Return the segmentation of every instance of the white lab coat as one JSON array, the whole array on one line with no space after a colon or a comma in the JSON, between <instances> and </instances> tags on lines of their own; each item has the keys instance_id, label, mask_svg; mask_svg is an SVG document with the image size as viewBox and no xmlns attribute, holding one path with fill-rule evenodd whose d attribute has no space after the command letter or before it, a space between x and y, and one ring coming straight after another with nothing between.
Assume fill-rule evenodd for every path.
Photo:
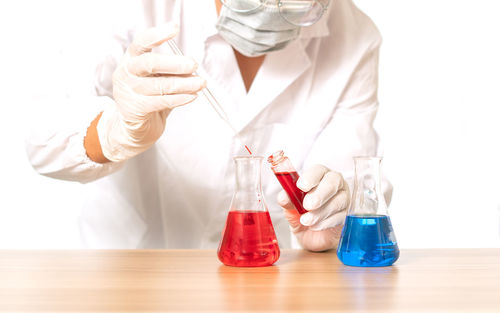
<instances>
[{"instance_id":1,"label":"white lab coat","mask_svg":"<svg viewBox=\"0 0 500 313\"><path fill-rule=\"evenodd\" d=\"M379 155L378 138L372 124L378 108L377 94L378 56L381 37L371 20L356 8L350 0L333 0L326 15L315 25L302 29L300 38L282 50L267 54L248 94L245 89L232 49L217 33L215 28L216 16L214 1L143 1L143 28L175 19L180 23L181 31L176 41L183 53L193 57L199 62L198 73L207 79L209 87L224 108L245 143L258 155L267 156L277 150L283 149L299 171L317 162L340 172L351 182L353 174L353 155ZM219 241L234 188L234 169L233 156L246 153L233 134L202 96L192 103L174 110L168 117L164 134L153 147L137 157L120 164L97 164L88 159L83 148L83 138L91 117L98 114L101 102L111 101L111 74L133 36L133 29L121 29L103 52L103 62L97 66L96 95L87 95L88 110L72 128L64 127L50 132L35 129L27 144L27 151L33 166L42 174L57 178L88 182L91 190L82 210L80 225L85 246L96 248L216 248ZM288 225L275 199L280 187L266 162L263 166L262 182L264 193L281 248L293 247Z\"/></svg>"}]
</instances>

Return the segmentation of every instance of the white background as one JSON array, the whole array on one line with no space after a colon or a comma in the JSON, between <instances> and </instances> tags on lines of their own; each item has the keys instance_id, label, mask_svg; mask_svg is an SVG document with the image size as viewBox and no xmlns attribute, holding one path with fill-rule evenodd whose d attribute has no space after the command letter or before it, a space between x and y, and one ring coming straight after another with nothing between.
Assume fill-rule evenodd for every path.
<instances>
[{"instance_id":1,"label":"white background","mask_svg":"<svg viewBox=\"0 0 500 313\"><path fill-rule=\"evenodd\" d=\"M389 208L400 247L404 248L427 247L500 247L500 49L500 3L492 0L463 1L459 0L356 0L356 4L376 22L384 38L381 52L379 97L381 105L376 124L385 148L384 171L394 185L393 201ZM0 172L0 248L80 248L76 221L85 186L75 183L59 181L36 175L25 157L24 141L29 125L37 120L37 110L44 110L43 100L54 96L88 91L91 85L94 57L90 43L98 30L103 13L118 1L2 1L0 5L0 69L1 73ZM77 71L81 80L76 84L65 79L65 73ZM81 51L77 60L65 59L62 50ZM103 2L109 8L99 9ZM115 14L121 14L118 5Z\"/></svg>"}]
</instances>

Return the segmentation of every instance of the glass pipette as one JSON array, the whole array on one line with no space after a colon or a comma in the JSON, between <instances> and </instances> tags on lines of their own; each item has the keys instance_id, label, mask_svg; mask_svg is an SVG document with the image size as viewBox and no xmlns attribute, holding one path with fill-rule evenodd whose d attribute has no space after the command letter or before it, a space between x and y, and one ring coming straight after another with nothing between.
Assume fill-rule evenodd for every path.
<instances>
[{"instance_id":1,"label":"glass pipette","mask_svg":"<svg viewBox=\"0 0 500 313\"><path fill-rule=\"evenodd\" d=\"M251 156L252 153L248 146L242 142L237 130L235 128L231 123L226 113L219 103L208 88L207 86L201 90L203 94L211 106L222 120L229 126L234 133L238 141L242 143ZM177 45L173 40L168 40L167 42L172 51L177 55L184 55ZM192 74L198 75L196 71Z\"/></svg>"}]
</instances>

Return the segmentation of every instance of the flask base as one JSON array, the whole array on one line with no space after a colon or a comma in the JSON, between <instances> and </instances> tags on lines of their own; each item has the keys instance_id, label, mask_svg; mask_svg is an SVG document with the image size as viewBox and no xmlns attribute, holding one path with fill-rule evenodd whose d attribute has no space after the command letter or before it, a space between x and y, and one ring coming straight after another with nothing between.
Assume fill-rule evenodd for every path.
<instances>
[{"instance_id":1,"label":"flask base","mask_svg":"<svg viewBox=\"0 0 500 313\"><path fill-rule=\"evenodd\" d=\"M276 262L280 255L280 250L268 211L230 211L228 215L223 237L218 252L219 260L224 264L229 266L244 267L256 267L269 266Z\"/></svg>"},{"instance_id":2,"label":"flask base","mask_svg":"<svg viewBox=\"0 0 500 313\"><path fill-rule=\"evenodd\" d=\"M337 251L337 256L342 263L349 266L364 267L380 267L392 265L399 257L399 251L392 226L389 216L381 215L349 215L346 219Z\"/></svg>"}]
</instances>

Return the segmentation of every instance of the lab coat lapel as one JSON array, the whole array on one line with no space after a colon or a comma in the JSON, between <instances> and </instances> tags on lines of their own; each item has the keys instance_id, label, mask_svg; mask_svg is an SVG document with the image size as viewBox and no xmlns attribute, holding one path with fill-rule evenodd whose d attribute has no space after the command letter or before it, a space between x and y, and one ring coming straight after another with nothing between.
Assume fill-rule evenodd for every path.
<instances>
[{"instance_id":1,"label":"lab coat lapel","mask_svg":"<svg viewBox=\"0 0 500 313\"><path fill-rule=\"evenodd\" d=\"M242 131L258 114L297 79L310 67L311 63L301 40L295 40L285 49L270 53L266 57L257 74L247 96L240 107L237 122L235 126L238 131Z\"/></svg>"}]
</instances>

